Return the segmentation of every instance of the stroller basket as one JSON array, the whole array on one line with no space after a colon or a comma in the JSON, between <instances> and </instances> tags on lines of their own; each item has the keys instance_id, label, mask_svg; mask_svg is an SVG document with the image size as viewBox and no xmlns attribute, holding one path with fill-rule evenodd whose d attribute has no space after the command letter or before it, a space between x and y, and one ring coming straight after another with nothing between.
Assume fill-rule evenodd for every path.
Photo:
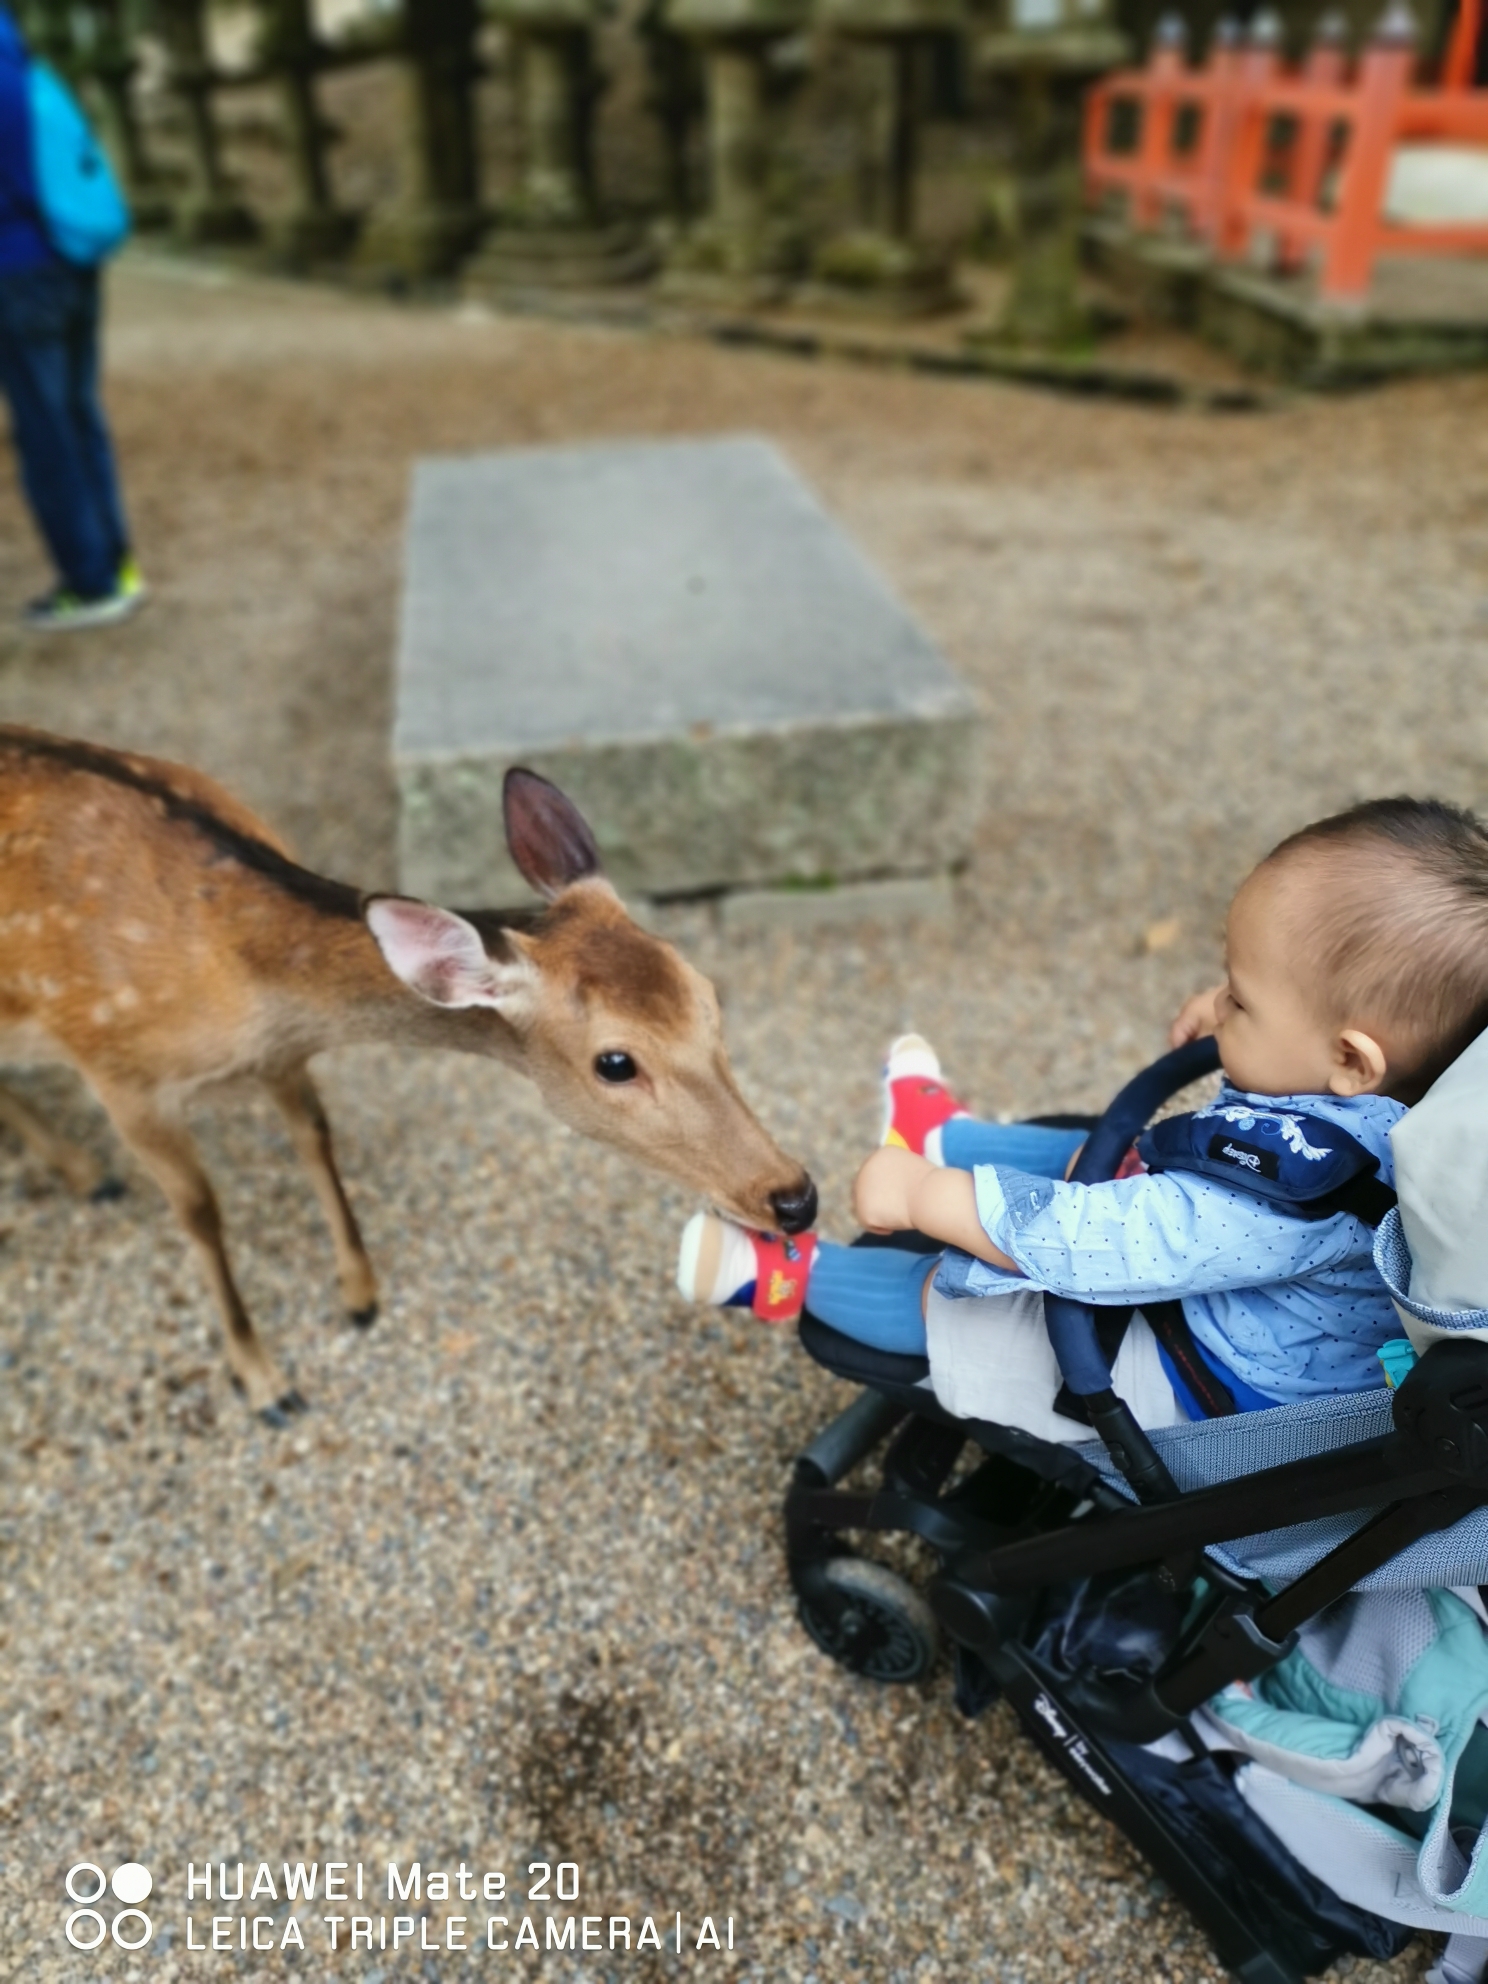
<instances>
[{"instance_id":1,"label":"stroller basket","mask_svg":"<svg viewBox=\"0 0 1488 1984\"><path fill-rule=\"evenodd\" d=\"M915 1681L930 1668L943 1632L954 1649L958 1705L973 1715L1003 1694L1039 1748L1083 1796L1118 1824L1206 1928L1227 1968L1255 1984L1296 1984L1345 1952L1386 1957L1410 1940L1411 1928L1343 1900L1299 1862L1259 1819L1192 1727L1192 1714L1230 1683L1260 1677L1297 1647L1299 1628L1359 1587L1478 1584L1488 1570L1488 1343L1434 1343L1397 1389L1143 1432L1113 1390L1096 1311L1047 1296L1045 1317L1062 1374L1100 1438L1058 1445L1013 1428L950 1416L930 1388L927 1360L873 1351L803 1314L800 1340L810 1355L861 1393L799 1456L785 1506L788 1565L805 1626L818 1645L853 1672L884 1681ZM1092 1130L1073 1175L1084 1183L1112 1175L1149 1116L1169 1096L1218 1065L1210 1041L1169 1053L1124 1088ZM923 1591L847 1546L846 1534L908 1532L930 1547L938 1563ZM882 1447L875 1485L841 1485ZM876 1243L938 1251L920 1235Z\"/></svg>"}]
</instances>

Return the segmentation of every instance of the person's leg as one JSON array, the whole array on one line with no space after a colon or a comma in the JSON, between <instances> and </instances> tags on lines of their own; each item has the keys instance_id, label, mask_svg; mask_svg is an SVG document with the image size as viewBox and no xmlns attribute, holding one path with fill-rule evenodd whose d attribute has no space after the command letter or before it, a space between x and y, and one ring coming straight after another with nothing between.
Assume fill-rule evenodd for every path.
<instances>
[{"instance_id":1,"label":"person's leg","mask_svg":"<svg viewBox=\"0 0 1488 1984\"><path fill-rule=\"evenodd\" d=\"M0 277L0 382L10 406L12 430L26 493L39 528L64 585L81 598L98 598L112 591L117 569L109 528L98 512L89 471L78 444L71 408L69 347L71 294L66 271L49 267Z\"/></svg>"},{"instance_id":2,"label":"person's leg","mask_svg":"<svg viewBox=\"0 0 1488 1984\"><path fill-rule=\"evenodd\" d=\"M969 1170L980 1164L995 1164L1050 1178L1064 1178L1070 1160L1086 1141L1086 1132L1025 1123L988 1123L960 1116L944 1125L941 1132L941 1160L948 1168Z\"/></svg>"},{"instance_id":3,"label":"person's leg","mask_svg":"<svg viewBox=\"0 0 1488 1984\"><path fill-rule=\"evenodd\" d=\"M805 1304L823 1322L856 1341L885 1352L922 1357L926 1355L925 1288L939 1266L940 1256L903 1252L890 1248L853 1248L822 1241L812 1263Z\"/></svg>"},{"instance_id":4,"label":"person's leg","mask_svg":"<svg viewBox=\"0 0 1488 1984\"><path fill-rule=\"evenodd\" d=\"M940 1258L885 1248L848 1248L805 1235L785 1244L712 1214L695 1214L683 1231L676 1284L686 1298L719 1306L752 1307L760 1316L779 1322L795 1320L803 1306L831 1326L874 1348L912 1355L925 1355L924 1290ZM766 1300L755 1300L761 1286L766 1290Z\"/></svg>"},{"instance_id":5,"label":"person's leg","mask_svg":"<svg viewBox=\"0 0 1488 1984\"><path fill-rule=\"evenodd\" d=\"M68 346L70 403L78 453L91 489L94 510L108 550L114 583L131 547L119 487L113 444L98 396L102 274L96 269L70 271L76 279L76 302L70 318Z\"/></svg>"},{"instance_id":6,"label":"person's leg","mask_svg":"<svg viewBox=\"0 0 1488 1984\"><path fill-rule=\"evenodd\" d=\"M904 1035L890 1044L884 1072L885 1120L881 1139L951 1168L968 1169L980 1163L997 1163L1048 1177L1063 1177L1071 1157L1083 1141L1083 1133L1033 1125L984 1123L975 1119L944 1081L937 1055L920 1035Z\"/></svg>"}]
</instances>

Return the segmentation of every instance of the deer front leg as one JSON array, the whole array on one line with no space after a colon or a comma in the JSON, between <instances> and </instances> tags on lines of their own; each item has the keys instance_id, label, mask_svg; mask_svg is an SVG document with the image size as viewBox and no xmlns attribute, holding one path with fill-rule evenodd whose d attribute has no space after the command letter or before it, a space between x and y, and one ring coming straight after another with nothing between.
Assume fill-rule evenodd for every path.
<instances>
[{"instance_id":1,"label":"deer front leg","mask_svg":"<svg viewBox=\"0 0 1488 1984\"><path fill-rule=\"evenodd\" d=\"M224 1321L227 1356L233 1378L259 1416L272 1425L285 1425L288 1414L304 1409L304 1401L264 1349L236 1287L227 1256L219 1207L188 1130L179 1120L163 1112L152 1098L140 1094L100 1091L100 1096L122 1138L157 1182L200 1255Z\"/></svg>"},{"instance_id":2,"label":"deer front leg","mask_svg":"<svg viewBox=\"0 0 1488 1984\"><path fill-rule=\"evenodd\" d=\"M123 1187L104 1172L89 1152L53 1131L25 1102L8 1089L0 1086L0 1122L11 1129L31 1152L60 1176L79 1197L99 1199L118 1196Z\"/></svg>"},{"instance_id":3,"label":"deer front leg","mask_svg":"<svg viewBox=\"0 0 1488 1984\"><path fill-rule=\"evenodd\" d=\"M265 1082L282 1113L297 1154L307 1170L333 1239L343 1303L354 1323L368 1328L377 1315L377 1287L375 1274L335 1162L330 1127L321 1099L305 1066L300 1066Z\"/></svg>"}]
</instances>

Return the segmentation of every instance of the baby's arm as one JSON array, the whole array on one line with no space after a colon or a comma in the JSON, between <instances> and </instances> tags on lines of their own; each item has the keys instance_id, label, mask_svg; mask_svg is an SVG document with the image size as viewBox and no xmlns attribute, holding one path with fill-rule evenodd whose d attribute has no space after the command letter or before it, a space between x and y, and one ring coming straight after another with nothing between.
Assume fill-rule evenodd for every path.
<instances>
[{"instance_id":1,"label":"baby's arm","mask_svg":"<svg viewBox=\"0 0 1488 1984\"><path fill-rule=\"evenodd\" d=\"M854 1185L854 1212L865 1227L874 1232L919 1231L1016 1275L1022 1272L1017 1263L991 1243L979 1219L973 1173L935 1165L905 1149L889 1146L874 1152L861 1168Z\"/></svg>"}]
</instances>

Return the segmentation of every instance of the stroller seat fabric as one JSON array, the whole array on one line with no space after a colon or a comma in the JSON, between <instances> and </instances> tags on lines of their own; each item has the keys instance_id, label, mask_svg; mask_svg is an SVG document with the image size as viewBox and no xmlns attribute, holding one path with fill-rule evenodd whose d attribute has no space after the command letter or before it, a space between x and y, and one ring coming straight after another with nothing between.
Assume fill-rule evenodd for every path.
<instances>
[{"instance_id":1,"label":"stroller seat fabric","mask_svg":"<svg viewBox=\"0 0 1488 1984\"><path fill-rule=\"evenodd\" d=\"M1384 1390L1304 1402L1229 1419L1197 1422L1153 1430L1150 1440L1179 1488L1186 1491L1240 1478L1266 1468L1341 1449L1388 1433L1392 1425L1392 1393ZM1360 1579L1359 1590L1475 1585L1488 1574L1488 1510L1476 1510L1449 1528L1427 1535ZM1283 1584L1305 1573L1360 1526L1360 1512L1311 1520L1210 1546L1212 1557L1237 1573ZM1087 1441L1075 1450L1122 1493L1128 1492L1108 1452L1099 1441Z\"/></svg>"},{"instance_id":2,"label":"stroller seat fabric","mask_svg":"<svg viewBox=\"0 0 1488 1984\"><path fill-rule=\"evenodd\" d=\"M1348 1595L1302 1629L1294 1652L1254 1684L1229 1687L1196 1715L1195 1725L1208 1746L1249 1755L1261 1769L1240 1771L1236 1786L1257 1811L1277 1810L1282 1835L1305 1844L1303 1859L1345 1897L1379 1908L1382 1897L1408 1895L1418 1925L1488 1934L1488 1855L1483 1839L1488 1767L1488 1638L1480 1613L1451 1592L1398 1592ZM1301 1804L1278 1791L1276 1779L1308 1796ZM1341 1888L1337 1878L1345 1860L1355 1868ZM1374 1870L1366 1885L1360 1863Z\"/></svg>"},{"instance_id":3,"label":"stroller seat fabric","mask_svg":"<svg viewBox=\"0 0 1488 1984\"><path fill-rule=\"evenodd\" d=\"M957 1418L995 1419L1050 1441L1086 1442L1089 1427L1057 1410L1063 1379L1044 1320L1044 1297L1038 1289L1024 1288L984 1297L950 1297L932 1287L926 1310L930 1379L938 1400ZM1156 1339L1142 1316L1135 1315L1125 1329L1112 1364L1112 1387L1144 1428L1187 1422L1160 1359Z\"/></svg>"}]
</instances>

